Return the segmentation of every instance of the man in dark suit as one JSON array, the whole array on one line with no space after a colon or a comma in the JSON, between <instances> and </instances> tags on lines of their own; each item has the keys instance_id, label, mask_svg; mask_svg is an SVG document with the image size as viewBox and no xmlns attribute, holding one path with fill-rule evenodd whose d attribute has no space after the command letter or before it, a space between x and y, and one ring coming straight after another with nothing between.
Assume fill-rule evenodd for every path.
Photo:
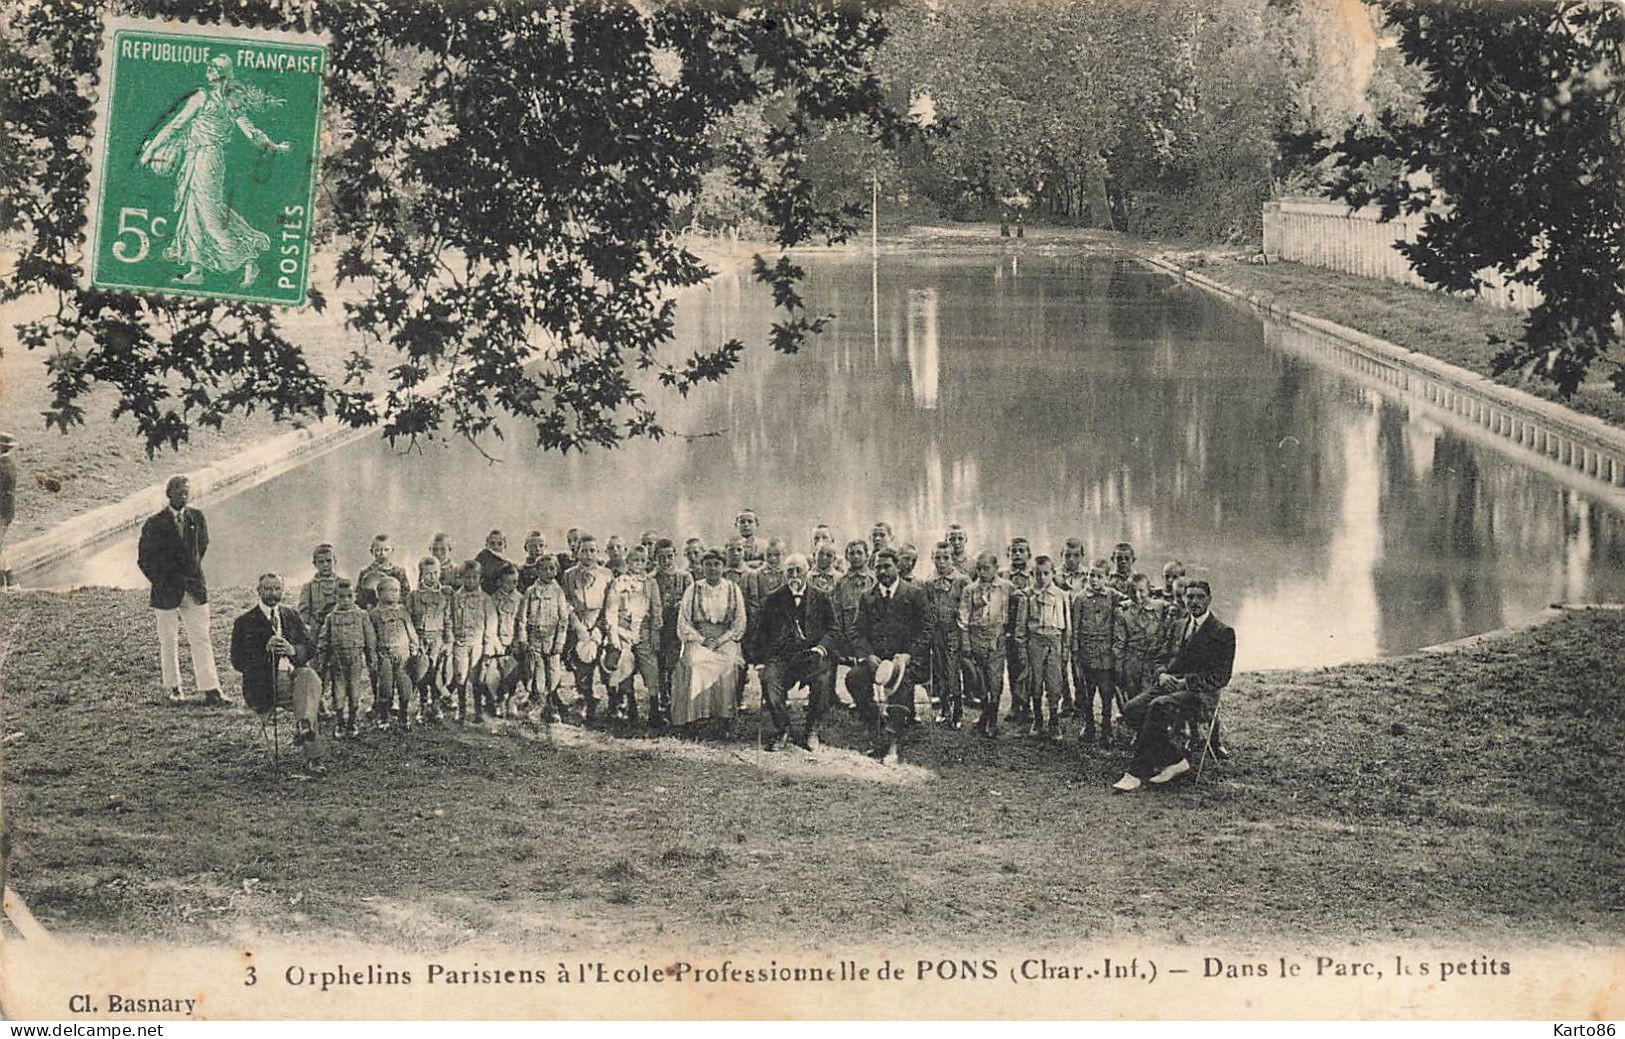
<instances>
[{"instance_id":1,"label":"man in dark suit","mask_svg":"<svg viewBox=\"0 0 1625 1039\"><path fill-rule=\"evenodd\" d=\"M233 626L230 647L231 664L242 676L244 702L258 714L270 714L279 691L285 697L291 697L295 722L294 744L305 744L307 757L317 758L316 714L320 703L320 681L310 669L302 667L315 655L314 639L297 610L281 604L285 584L279 575L270 572L260 577L257 589L260 602L238 617Z\"/></svg>"},{"instance_id":2,"label":"man in dark suit","mask_svg":"<svg viewBox=\"0 0 1625 1039\"><path fill-rule=\"evenodd\" d=\"M297 611L281 604L284 583L278 574L268 573L259 578L258 591L260 602L238 617L234 623L230 646L231 666L243 675L243 701L258 713L268 713L272 705L273 676L278 673L289 674L312 657L314 650L313 639Z\"/></svg>"},{"instance_id":3,"label":"man in dark suit","mask_svg":"<svg viewBox=\"0 0 1625 1039\"><path fill-rule=\"evenodd\" d=\"M151 584L150 604L156 613L162 675L171 703L181 703L185 698L181 688L178 657L179 632L185 631L196 683L207 705L223 704L211 641L207 591L201 564L209 543L207 525L202 512L187 505L190 489L186 476L173 476L166 485L169 506L144 522L139 539L138 567Z\"/></svg>"},{"instance_id":4,"label":"man in dark suit","mask_svg":"<svg viewBox=\"0 0 1625 1039\"><path fill-rule=\"evenodd\" d=\"M901 581L896 550L884 547L874 556L875 585L860 598L851 649L857 661L846 676L846 687L862 717L875 726L879 738L871 756L890 762L896 759L898 735L913 711L915 686L924 680L930 635L923 589L918 584ZM885 712L879 711L875 702L874 684L882 663L886 661L903 670L901 681L890 683Z\"/></svg>"},{"instance_id":5,"label":"man in dark suit","mask_svg":"<svg viewBox=\"0 0 1625 1039\"><path fill-rule=\"evenodd\" d=\"M1170 727L1211 720L1219 701L1220 692L1231 678L1236 648L1235 632L1210 612L1211 590L1207 581L1192 581L1185 587L1185 603L1189 614L1179 647L1163 674L1158 677L1156 689L1140 694L1125 705L1122 720L1137 734L1129 769L1113 786L1120 791L1136 790L1146 780L1158 786L1189 770L1191 764L1170 735Z\"/></svg>"},{"instance_id":6,"label":"man in dark suit","mask_svg":"<svg viewBox=\"0 0 1625 1039\"><path fill-rule=\"evenodd\" d=\"M809 567L805 556L795 552L784 559L785 584L769 593L762 602L754 633L753 658L762 662L762 685L764 700L775 727L768 749L779 750L789 738L791 721L787 700L788 689L801 682L809 688L805 737L799 744L812 751L819 749L818 725L833 700L836 662L834 652L837 640L833 607L829 596L808 584Z\"/></svg>"}]
</instances>

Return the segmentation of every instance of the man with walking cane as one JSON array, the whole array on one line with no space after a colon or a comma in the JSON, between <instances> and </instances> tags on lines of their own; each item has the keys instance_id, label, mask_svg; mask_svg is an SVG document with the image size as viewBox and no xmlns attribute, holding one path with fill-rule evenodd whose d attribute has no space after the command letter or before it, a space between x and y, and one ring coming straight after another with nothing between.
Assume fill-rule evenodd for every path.
<instances>
[{"instance_id":1,"label":"man with walking cane","mask_svg":"<svg viewBox=\"0 0 1625 1039\"><path fill-rule=\"evenodd\" d=\"M321 696L320 681L313 669L303 665L311 658L314 649L310 635L298 611L281 604L284 583L278 574L262 574L257 585L260 602L238 617L233 627L230 648L231 666L243 675L243 702L267 720L272 729L274 759L278 752L279 707L286 702L293 707L294 745L304 747L308 765L315 770L321 770L316 718Z\"/></svg>"},{"instance_id":2,"label":"man with walking cane","mask_svg":"<svg viewBox=\"0 0 1625 1039\"><path fill-rule=\"evenodd\" d=\"M805 735L798 743L810 752L819 750L818 726L833 700L836 662L834 650L837 640L833 605L828 595L808 583L809 567L806 557L795 552L784 559L785 584L769 593L763 601L755 631L754 658L762 663L762 685L764 702L773 722L773 734L765 749L779 751L790 741L791 721L787 699L788 689L801 682L809 688Z\"/></svg>"}]
</instances>

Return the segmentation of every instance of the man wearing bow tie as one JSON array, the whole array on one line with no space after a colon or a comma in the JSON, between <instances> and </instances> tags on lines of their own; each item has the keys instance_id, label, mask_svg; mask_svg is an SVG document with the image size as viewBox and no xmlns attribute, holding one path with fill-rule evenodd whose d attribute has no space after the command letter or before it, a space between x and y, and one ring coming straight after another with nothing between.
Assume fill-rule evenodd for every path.
<instances>
[{"instance_id":1,"label":"man wearing bow tie","mask_svg":"<svg viewBox=\"0 0 1625 1039\"><path fill-rule=\"evenodd\" d=\"M211 640L207 591L201 564L210 540L203 512L188 506L190 483L184 475L172 476L165 487L169 505L147 520L140 531L137 566L151 584L150 604L156 614L163 681L171 703L183 703L178 656L180 631L185 631L197 688L210 706L223 703Z\"/></svg>"},{"instance_id":2,"label":"man wearing bow tie","mask_svg":"<svg viewBox=\"0 0 1625 1039\"><path fill-rule=\"evenodd\" d=\"M898 735L913 711L915 686L924 680L930 638L924 593L919 585L901 581L896 551L884 547L875 555L875 584L860 600L852 647L856 662L846 675L846 687L863 717L877 729L877 744L871 756L884 760L895 755ZM883 713L875 703L874 681L881 664L885 659L904 669L903 677L889 696Z\"/></svg>"},{"instance_id":3,"label":"man wearing bow tie","mask_svg":"<svg viewBox=\"0 0 1625 1039\"><path fill-rule=\"evenodd\" d=\"M1119 791L1134 791L1145 781L1160 786L1190 769L1189 761L1170 736L1170 728L1190 722L1208 722L1213 718L1221 691L1231 678L1236 647L1235 631L1210 612L1211 590L1207 581L1191 581L1184 590L1188 616L1178 649L1163 674L1157 677L1157 687L1135 697L1125 705L1122 718L1126 726L1137 733L1130 765L1122 778L1112 785Z\"/></svg>"},{"instance_id":4,"label":"man wearing bow tie","mask_svg":"<svg viewBox=\"0 0 1625 1039\"><path fill-rule=\"evenodd\" d=\"M834 652L838 640L833 605L828 595L808 583L809 567L805 556L795 552L783 560L785 584L765 595L755 632L756 642L753 655L762 662L763 696L775 727L768 749L780 750L789 739L791 721L787 700L787 691L800 682L809 686L805 735L799 744L812 751L819 749L818 725L833 700L836 662Z\"/></svg>"}]
</instances>

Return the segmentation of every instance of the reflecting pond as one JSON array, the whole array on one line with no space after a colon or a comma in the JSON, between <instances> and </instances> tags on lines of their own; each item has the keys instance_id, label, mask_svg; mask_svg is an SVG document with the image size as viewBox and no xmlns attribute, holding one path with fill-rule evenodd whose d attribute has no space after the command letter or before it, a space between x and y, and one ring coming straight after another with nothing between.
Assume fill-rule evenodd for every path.
<instances>
[{"instance_id":1,"label":"reflecting pond","mask_svg":"<svg viewBox=\"0 0 1625 1039\"><path fill-rule=\"evenodd\" d=\"M759 510L765 531L804 547L815 522L829 522L844 541L884 518L925 551L954 520L968 527L973 551L1025 533L1042 553L1077 535L1099 556L1121 539L1134 543L1148 572L1177 557L1215 586L1215 612L1238 628L1240 668L1326 664L1403 651L1528 620L1551 602L1625 599L1625 526L1606 492L1549 475L1411 401L1397 400L1319 357L1304 336L1117 255L1015 247L807 257L809 305L838 317L802 355L777 357L762 345L772 313L764 292L745 275L727 275L685 297L677 332L690 349L738 335L753 347L737 376L666 408L662 419L682 436L617 452L559 458L509 442L494 445L495 465L463 443L401 452L370 436L261 486L206 505L213 539L206 569L213 585L247 585L268 569L302 581L313 543L333 541L344 573L360 568L373 533L388 530L408 568L438 530L451 532L459 556L472 556L491 527L505 529L515 553L525 531L539 527L558 551L568 526L635 537L643 529L718 542L742 505ZM29 577L32 585L141 584L130 536Z\"/></svg>"}]
</instances>

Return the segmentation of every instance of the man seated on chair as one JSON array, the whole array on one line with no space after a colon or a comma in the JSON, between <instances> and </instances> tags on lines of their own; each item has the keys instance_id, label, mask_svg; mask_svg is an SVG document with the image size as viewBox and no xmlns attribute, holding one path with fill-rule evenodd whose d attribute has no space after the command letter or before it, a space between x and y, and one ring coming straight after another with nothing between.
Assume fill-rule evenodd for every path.
<instances>
[{"instance_id":1,"label":"man seated on chair","mask_svg":"<svg viewBox=\"0 0 1625 1039\"><path fill-rule=\"evenodd\" d=\"M924 591L918 584L901 581L896 551L886 546L875 554L875 584L860 599L851 646L855 661L844 682L861 716L873 729L878 740L871 756L891 765L897 761L899 735L913 712L915 686L926 680L929 640ZM876 704L876 684L885 688L885 704ZM887 681L899 668L904 672L900 680ZM881 678L881 663L889 661L892 665Z\"/></svg>"},{"instance_id":2,"label":"man seated on chair","mask_svg":"<svg viewBox=\"0 0 1625 1039\"><path fill-rule=\"evenodd\" d=\"M799 744L812 752L819 749L818 725L833 701L836 663L834 654L838 638L832 602L826 594L808 583L809 567L805 556L794 552L782 560L786 583L766 594L754 632L756 641L752 655L762 663L762 687L765 704L772 718L773 732L766 749L781 750L790 740L791 719L787 697L788 691L799 682L808 685L806 732Z\"/></svg>"},{"instance_id":3,"label":"man seated on chair","mask_svg":"<svg viewBox=\"0 0 1625 1039\"><path fill-rule=\"evenodd\" d=\"M1211 589L1207 581L1191 581L1183 591L1189 615L1178 648L1164 672L1157 678L1155 687L1131 699L1123 709L1123 722L1136 733L1132 761L1122 778L1112 785L1119 791L1135 791L1145 780L1160 786L1190 769L1190 762L1171 736L1170 727L1181 732L1186 722L1208 723L1215 715L1221 690L1231 678L1236 646L1235 631L1210 613Z\"/></svg>"},{"instance_id":4,"label":"man seated on chair","mask_svg":"<svg viewBox=\"0 0 1625 1039\"><path fill-rule=\"evenodd\" d=\"M260 576L257 588L260 602L238 617L233 627L230 646L230 663L242 676L244 702L261 716L270 715L278 699L292 703L293 743L305 746L308 759L320 757L316 744L316 714L320 701L320 683L314 672L303 666L313 655L313 640L298 611L281 604L284 587L281 577L273 572Z\"/></svg>"}]
</instances>

